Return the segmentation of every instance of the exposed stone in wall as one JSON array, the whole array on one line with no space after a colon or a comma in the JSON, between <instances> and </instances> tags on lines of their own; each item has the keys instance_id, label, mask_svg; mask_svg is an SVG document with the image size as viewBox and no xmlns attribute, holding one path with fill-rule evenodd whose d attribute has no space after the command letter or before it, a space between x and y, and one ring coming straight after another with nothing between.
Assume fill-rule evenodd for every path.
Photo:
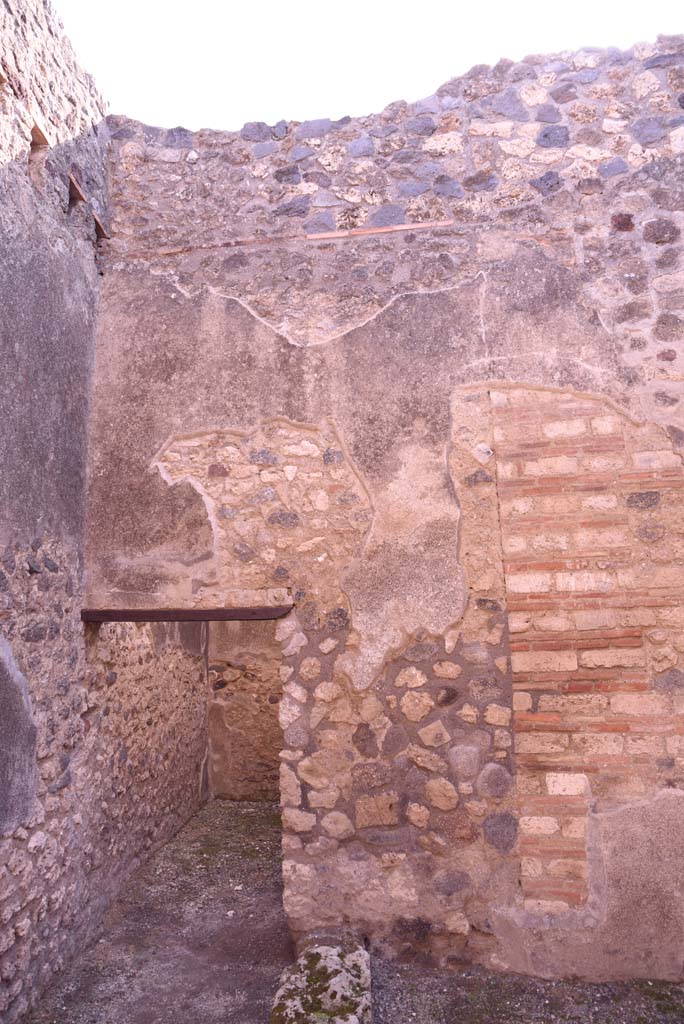
<instances>
[{"instance_id":1,"label":"exposed stone in wall","mask_svg":"<svg viewBox=\"0 0 684 1024\"><path fill-rule=\"evenodd\" d=\"M392 949L408 952L422 945L447 958L456 954L455 931L466 955L496 964L521 963L487 934L482 922L492 907L528 926L577 931L595 929L592 965L568 942L564 957L592 976L602 976L618 920L623 942L637 923L617 910L616 879L606 868L624 872L629 861L612 861L598 838L605 812L635 806L663 789L681 788L678 746L683 720L678 694L682 567L676 510L682 462L662 428L633 421L613 405L584 395L515 387L461 393L454 398L451 463L461 507L461 556L470 588L465 620L443 639L421 635L390 664L357 711L345 680L319 656L330 644L313 633L319 649L300 644L282 712L286 739L300 748L285 750L282 785L286 839L286 906L295 927L351 920ZM516 767L511 761L508 641L504 609L508 609L515 688ZM651 872L666 881L678 829L662 850L652 852ZM629 963L636 973L653 970L653 955L632 953ZM442 892L440 867L458 876L457 895ZM285 643L304 638L293 620L278 627ZM517 854L521 856L520 879L526 917L518 918ZM666 950L656 969L671 971ZM395 934L382 937L394 919ZM511 774L517 769L517 801Z\"/></svg>"},{"instance_id":2,"label":"exposed stone in wall","mask_svg":"<svg viewBox=\"0 0 684 1024\"><path fill-rule=\"evenodd\" d=\"M376 492L375 508L331 423L319 429L276 419L245 435L227 431L170 439L153 462L168 483L189 483L205 501L214 539L214 565L192 581L185 599L197 605L218 602L237 587L262 588L285 585L331 612L351 599L356 611L356 642L349 647L344 667L360 690L370 685L388 647L402 642L403 637L419 628L443 629L461 615L460 571L451 539L456 535L458 511L443 478L443 464L438 453L432 459L416 440L403 447L399 470L386 492ZM442 549L436 558L430 551L439 536ZM443 549L451 547L455 555L443 558ZM428 604L423 597L426 587L432 597ZM421 502L415 501L420 480Z\"/></svg>"},{"instance_id":3,"label":"exposed stone in wall","mask_svg":"<svg viewBox=\"0 0 684 1024\"><path fill-rule=\"evenodd\" d=\"M656 359L658 307L677 286L664 280L657 290L659 303L643 302L649 278L671 276L680 226L677 220L684 138L682 37L674 37L626 52L589 50L477 68L439 88L434 96L415 104L394 103L378 116L307 123L251 124L238 133L161 131L118 118L111 122L118 154L113 186L117 234L109 252L113 262L151 263L182 290L194 294L209 286L240 299L298 345L323 342L366 320L403 291L445 289L505 258L511 246L543 238L544 252L558 264L557 275L576 269L578 295L610 333L646 339ZM629 275L616 282L609 268L616 258L633 265Z\"/></svg>"},{"instance_id":4,"label":"exposed stone in wall","mask_svg":"<svg viewBox=\"0 0 684 1024\"><path fill-rule=\"evenodd\" d=\"M14 680L20 672L26 682L27 720L22 731L25 746L19 754L19 765L25 773L20 800L12 800L0 834L2 922L0 929L0 1011L3 1021L16 1021L50 978L95 933L106 908L132 870L157 846L173 833L199 805L201 769L206 749L206 687L201 626L188 627L106 626L90 634L86 648L79 616L82 594L69 549L47 539L5 549L0 574L0 613L6 650L12 650ZM3 731L14 722L2 715L3 762L14 735ZM37 758L37 784L31 785Z\"/></svg>"},{"instance_id":5,"label":"exposed stone in wall","mask_svg":"<svg viewBox=\"0 0 684 1024\"><path fill-rule=\"evenodd\" d=\"M36 732L30 702L27 682L15 663L10 647L4 639L0 638L0 717L3 723L2 744L0 748L0 835L10 833L31 815L36 789Z\"/></svg>"},{"instance_id":6,"label":"exposed stone in wall","mask_svg":"<svg viewBox=\"0 0 684 1024\"><path fill-rule=\"evenodd\" d=\"M428 434L441 429L450 385L497 378L566 385L612 394L635 413L683 431L678 364L681 311L681 155L676 149L684 113L679 103L682 42L677 38L625 53L595 51L477 69L440 90L431 110L397 104L381 115L318 128L313 142L299 139L301 125L249 128L246 134L165 132L116 120L112 180L116 232L106 247L107 295L100 340L107 357L98 376L104 391L95 408L106 407L119 378L137 369L118 349L117 335L146 334L147 350L139 354L156 407L181 390L206 395L206 416L169 408L166 425L142 410L120 445L95 420L96 479L105 481L107 459L126 459L128 477L139 476L141 432L159 447L170 433L242 426L280 415L315 424L331 416L368 488L391 442L411 443L411 421L422 422ZM93 587L106 575L118 591L163 594L168 572L187 577L188 563L198 564L211 542L198 504L181 487L171 496L140 480L127 531L105 524L100 510L112 497L92 494L100 538L94 553ZM439 227L407 207L407 223L367 228L372 233L313 239L300 218L275 214L283 200L344 191L355 177L376 186L382 201L394 206L398 185L425 182L432 197L446 173L463 186L463 197L436 195L455 223ZM462 183L490 165L496 170L496 187L473 192ZM297 184L286 181L290 149L304 145L311 150L296 166ZM661 138L639 142L642 121L650 118L661 124ZM436 150L447 136L463 143L463 155ZM359 196L351 203L362 221L374 207ZM544 174L558 175L558 188L533 186ZM358 158L358 139L372 139L373 154ZM567 145L548 147L549 129L568 138ZM332 170L326 153L337 147L343 155ZM561 121L547 122L549 103ZM381 379L389 401L376 394ZM518 111L514 119L495 108ZM148 514L154 489L155 515Z\"/></svg>"},{"instance_id":7,"label":"exposed stone in wall","mask_svg":"<svg viewBox=\"0 0 684 1024\"><path fill-rule=\"evenodd\" d=\"M275 420L245 435L227 431L171 439L154 463L168 483L189 482L205 501L214 536L216 572L208 587L212 601L225 590L297 586L315 600L334 604L339 598L339 576L358 551L371 519L367 497L346 456L334 431ZM201 603L207 592L200 579L193 587L193 603Z\"/></svg>"},{"instance_id":8,"label":"exposed stone in wall","mask_svg":"<svg viewBox=\"0 0 684 1024\"><path fill-rule=\"evenodd\" d=\"M454 418L449 467L460 499L461 529L453 535L469 583L466 614L441 636L418 631L391 654L371 689L358 696L343 671L345 656L331 660L346 640L301 623L297 633L294 618L279 627L287 663L295 670L281 710L286 742L281 791L284 804L286 905L294 929L305 931L313 919L322 927L350 921L389 951L491 960L496 955L487 918L489 905L515 898L518 870L514 853L517 835L512 762L510 671L495 478L486 468L492 458L492 430L486 396L481 401L461 403Z\"/></svg>"},{"instance_id":9,"label":"exposed stone in wall","mask_svg":"<svg viewBox=\"0 0 684 1024\"><path fill-rule=\"evenodd\" d=\"M283 699L279 711L286 744L282 774L288 849L286 901L295 929L306 930L312 920L331 925L341 918L363 922L380 937L397 924L390 946L404 948L419 916L425 944L454 947L454 934L467 938L471 917L481 927L488 898L502 898L506 864L518 831L512 807L510 676L504 614L502 566L491 543L498 530L494 479L480 466L491 458L491 433L472 403L464 403L455 443L468 431L478 430L475 462L452 453L452 473L462 472L468 492L463 561L475 592L465 624L441 636L407 630L364 700L365 681L353 672L367 644L363 618L350 618L347 599L339 587L349 579L348 566L357 560L356 582L369 570L367 549L359 560L359 549L373 516L362 484L354 474L336 435L276 420L245 436L227 431L172 439L154 462L169 483L189 481L205 501L214 532L220 587L290 584L300 611L275 628L283 647ZM405 505L416 498L421 449L417 449L393 489L394 505L386 502L387 532L401 520ZM391 593L387 608L375 605L375 630L387 650L395 634L402 638L401 596ZM211 730L213 748L229 747L249 724L237 717L222 738L219 723L233 716L223 707ZM428 880L439 872L461 879L450 900ZM469 940L472 950L488 947L486 935L476 934ZM422 619L432 613L430 606L411 610ZM226 649L240 658L235 636ZM354 609L361 586L350 592ZM306 885L297 884L299 869L306 875ZM507 876L509 888L515 884L515 870ZM458 549L456 526L450 542Z\"/></svg>"},{"instance_id":10,"label":"exposed stone in wall","mask_svg":"<svg viewBox=\"0 0 684 1024\"><path fill-rule=\"evenodd\" d=\"M9 106L22 106L28 117L35 116L51 147L91 132L93 125L102 120L106 112L105 104L92 79L77 62L73 49L53 8L43 0L5 0L0 15L0 36L2 43L0 54L0 71L3 83L0 93L9 99ZM3 131L11 130L16 126L4 124Z\"/></svg>"},{"instance_id":11,"label":"exposed stone in wall","mask_svg":"<svg viewBox=\"0 0 684 1024\"><path fill-rule=\"evenodd\" d=\"M56 971L96 933L106 907L139 862L174 832L199 804L202 763L206 747L206 684L202 644L184 628L107 627L86 637L79 615L83 594L86 447L98 286L95 211L106 221L106 131L103 105L88 76L79 68L49 3L8 0L0 6L0 343L0 464L0 628L0 751L0 1018L10 1024L21 1017ZM75 177L89 198L87 204L70 195L69 174Z\"/></svg>"},{"instance_id":12,"label":"exposed stone in wall","mask_svg":"<svg viewBox=\"0 0 684 1024\"><path fill-rule=\"evenodd\" d=\"M230 799L278 799L279 756L283 741L278 716L282 685L280 676L281 656L280 645L275 638L275 624L271 621L214 623L209 626L209 683L212 694L208 714L208 762L210 794Z\"/></svg>"}]
</instances>

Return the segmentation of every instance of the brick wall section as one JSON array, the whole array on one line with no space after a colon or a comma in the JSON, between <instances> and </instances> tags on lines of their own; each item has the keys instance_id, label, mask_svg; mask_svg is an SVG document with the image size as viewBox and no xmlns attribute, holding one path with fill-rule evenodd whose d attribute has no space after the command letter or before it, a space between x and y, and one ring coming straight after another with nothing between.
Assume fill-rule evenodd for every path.
<instances>
[{"instance_id":1,"label":"brick wall section","mask_svg":"<svg viewBox=\"0 0 684 1024\"><path fill-rule=\"evenodd\" d=\"M521 820L522 887L529 909L558 910L582 904L587 896L585 829L588 806L601 809L642 797L681 779L684 723L683 675L674 667L683 643L677 634L684 619L680 508L684 477L680 458L662 429L637 424L607 403L576 394L513 388L490 393L496 424L497 472L514 679L515 737Z\"/></svg>"}]
</instances>

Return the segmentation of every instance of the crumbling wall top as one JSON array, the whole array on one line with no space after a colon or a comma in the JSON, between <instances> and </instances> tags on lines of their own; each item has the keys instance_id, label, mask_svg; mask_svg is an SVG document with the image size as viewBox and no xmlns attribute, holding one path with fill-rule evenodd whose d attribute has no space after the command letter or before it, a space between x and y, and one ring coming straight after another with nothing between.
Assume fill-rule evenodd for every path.
<instances>
[{"instance_id":1,"label":"crumbling wall top","mask_svg":"<svg viewBox=\"0 0 684 1024\"><path fill-rule=\"evenodd\" d=\"M59 19L48 0L5 0L0 10L0 82L4 81L16 98L39 125L51 146L85 134L106 115L106 105L93 80L80 66Z\"/></svg>"}]
</instances>

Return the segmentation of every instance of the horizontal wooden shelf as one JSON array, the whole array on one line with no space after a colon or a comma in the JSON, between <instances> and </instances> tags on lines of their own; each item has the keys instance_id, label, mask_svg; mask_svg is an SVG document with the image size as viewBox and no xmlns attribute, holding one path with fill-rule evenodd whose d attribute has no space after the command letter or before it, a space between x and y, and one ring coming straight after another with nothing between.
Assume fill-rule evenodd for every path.
<instances>
[{"instance_id":1,"label":"horizontal wooden shelf","mask_svg":"<svg viewBox=\"0 0 684 1024\"><path fill-rule=\"evenodd\" d=\"M282 618L292 609L292 605L273 605L269 606L235 607L231 608L167 608L105 609L83 608L81 612L81 621L93 623L114 622L156 622L179 621L192 622L201 621L235 621L272 620Z\"/></svg>"}]
</instances>

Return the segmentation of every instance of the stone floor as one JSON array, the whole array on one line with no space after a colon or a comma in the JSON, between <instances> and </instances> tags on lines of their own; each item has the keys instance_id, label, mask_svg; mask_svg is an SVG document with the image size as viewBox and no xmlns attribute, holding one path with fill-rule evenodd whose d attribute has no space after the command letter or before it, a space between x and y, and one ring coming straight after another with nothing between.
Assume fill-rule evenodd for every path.
<instances>
[{"instance_id":1,"label":"stone floor","mask_svg":"<svg viewBox=\"0 0 684 1024\"><path fill-rule=\"evenodd\" d=\"M26 1024L216 1024L266 1024L281 971L293 958L281 901L279 813L275 804L217 802L207 805L146 867L139 871L108 916L102 937L73 965L48 992Z\"/></svg>"},{"instance_id":2,"label":"stone floor","mask_svg":"<svg viewBox=\"0 0 684 1024\"><path fill-rule=\"evenodd\" d=\"M684 1022L684 985L647 982L590 984L573 981L553 982L516 975L498 974L475 968L447 974L412 965L398 965L374 960L372 976L373 998L373 1024L671 1024Z\"/></svg>"}]
</instances>

